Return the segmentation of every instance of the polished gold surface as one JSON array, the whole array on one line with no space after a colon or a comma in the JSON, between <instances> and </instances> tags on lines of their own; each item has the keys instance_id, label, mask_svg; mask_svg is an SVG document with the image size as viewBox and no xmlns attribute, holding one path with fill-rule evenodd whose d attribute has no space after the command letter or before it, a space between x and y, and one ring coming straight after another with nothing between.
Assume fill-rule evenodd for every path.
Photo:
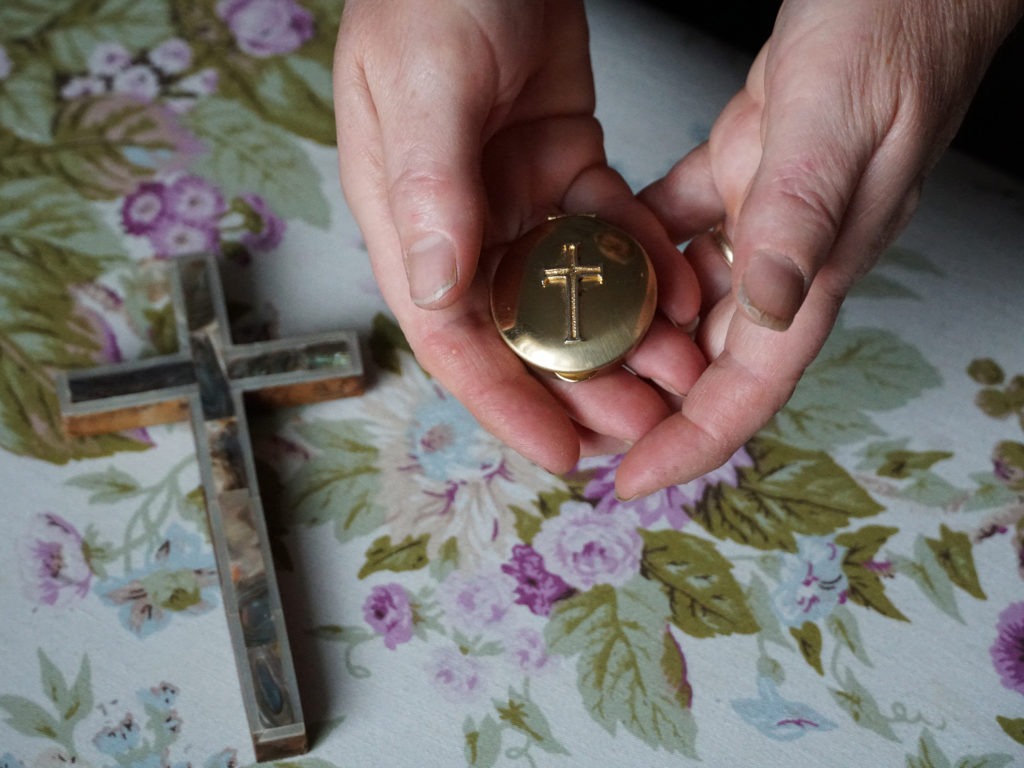
<instances>
[{"instance_id":1,"label":"polished gold surface","mask_svg":"<svg viewBox=\"0 0 1024 768\"><path fill-rule=\"evenodd\" d=\"M580 381L621 360L645 335L656 308L656 282L651 262L639 244L625 232L592 216L570 215L553 218L527 233L512 245L498 266L492 282L491 307L495 323L507 344L528 364L570 381Z\"/></svg>"}]
</instances>

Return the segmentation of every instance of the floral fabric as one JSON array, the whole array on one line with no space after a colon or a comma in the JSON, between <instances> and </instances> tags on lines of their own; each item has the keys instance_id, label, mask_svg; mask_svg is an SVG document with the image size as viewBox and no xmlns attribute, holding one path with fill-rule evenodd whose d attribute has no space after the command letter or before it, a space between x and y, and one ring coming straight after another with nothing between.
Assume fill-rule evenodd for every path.
<instances>
[{"instance_id":1,"label":"floral fabric","mask_svg":"<svg viewBox=\"0 0 1024 768\"><path fill-rule=\"evenodd\" d=\"M0 468L5 534L0 543L0 768L76 763L99 766L234 766L253 762L205 519L192 437L186 424L73 440L62 433L51 373L168 352L175 339L162 264L201 248L222 258L236 341L348 326L360 332L372 359L371 386L364 396L250 419L312 745L305 766L835 765L1024 766L1024 328L1023 190L951 156L942 164L908 233L853 293L831 338L785 409L722 467L697 481L624 503L612 491L619 456L588 458L564 478L542 472L483 432L466 410L418 367L376 292L361 241L336 187L329 63L342 3L325 0L9 0L0 9ZM602 118L612 161L638 189L703 137L747 62L627 3L589 2Z\"/></svg>"}]
</instances>

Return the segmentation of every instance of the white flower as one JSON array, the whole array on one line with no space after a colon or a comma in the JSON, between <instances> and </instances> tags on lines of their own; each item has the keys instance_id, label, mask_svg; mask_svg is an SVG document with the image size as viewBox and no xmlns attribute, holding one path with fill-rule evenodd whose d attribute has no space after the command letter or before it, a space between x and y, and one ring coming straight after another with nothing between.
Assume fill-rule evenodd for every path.
<instances>
[{"instance_id":1,"label":"white flower","mask_svg":"<svg viewBox=\"0 0 1024 768\"><path fill-rule=\"evenodd\" d=\"M98 76L113 76L127 67L131 62L131 55L120 43L112 42L97 44L88 58L88 73Z\"/></svg>"},{"instance_id":2,"label":"white flower","mask_svg":"<svg viewBox=\"0 0 1024 768\"><path fill-rule=\"evenodd\" d=\"M148 59L157 70L170 75L179 74L188 69L192 61L192 49L186 41L180 38L170 38L160 44L149 52Z\"/></svg>"},{"instance_id":3,"label":"white flower","mask_svg":"<svg viewBox=\"0 0 1024 768\"><path fill-rule=\"evenodd\" d=\"M60 94L61 98L68 101L83 97L91 96L104 93L107 89L105 82L100 77L90 76L80 76L71 78L61 89Z\"/></svg>"},{"instance_id":4,"label":"white flower","mask_svg":"<svg viewBox=\"0 0 1024 768\"><path fill-rule=\"evenodd\" d=\"M135 65L117 73L113 79L113 90L136 98L142 101L152 101L159 93L160 89L159 80L155 71L146 65Z\"/></svg>"},{"instance_id":5,"label":"white flower","mask_svg":"<svg viewBox=\"0 0 1024 768\"><path fill-rule=\"evenodd\" d=\"M396 540L429 534L428 555L434 557L449 539L456 539L462 568L472 568L486 558L505 560L518 539L514 526L515 519L510 507L530 508L538 493L562 487L562 481L527 461L482 429L464 407L425 375L411 358L403 357L403 375L386 377L376 391L365 398L366 411L379 448L380 484L379 503L384 507L386 520Z\"/></svg>"}]
</instances>

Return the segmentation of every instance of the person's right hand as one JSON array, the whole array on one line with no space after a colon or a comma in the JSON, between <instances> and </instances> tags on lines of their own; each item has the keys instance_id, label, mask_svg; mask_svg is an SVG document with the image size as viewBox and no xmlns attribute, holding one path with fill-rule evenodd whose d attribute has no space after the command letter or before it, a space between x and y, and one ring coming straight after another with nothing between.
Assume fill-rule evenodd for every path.
<instances>
[{"instance_id":1,"label":"person's right hand","mask_svg":"<svg viewBox=\"0 0 1024 768\"><path fill-rule=\"evenodd\" d=\"M601 128L594 117L594 93L583 4L578 0L348 0L343 16L335 58L335 98L341 178L346 198L363 233L381 291L422 366L463 403L484 427L529 459L554 472L566 472L574 466L582 450L610 452L636 440L668 416L705 367L703 355L681 328L692 324L699 310L699 287L691 269L667 237L661 225L606 162ZM502 341L490 318L488 284L493 263L506 246L553 213L593 213L636 236L652 258L659 281L659 314L643 343L626 360L635 375L621 368L582 383L569 384L531 375Z\"/></svg>"}]
</instances>

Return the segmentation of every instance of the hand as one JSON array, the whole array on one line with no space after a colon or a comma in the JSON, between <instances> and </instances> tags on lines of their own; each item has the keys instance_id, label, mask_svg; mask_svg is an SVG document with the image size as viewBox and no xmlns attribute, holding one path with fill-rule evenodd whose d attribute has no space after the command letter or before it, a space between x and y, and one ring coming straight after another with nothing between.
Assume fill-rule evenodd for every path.
<instances>
[{"instance_id":1,"label":"hand","mask_svg":"<svg viewBox=\"0 0 1024 768\"><path fill-rule=\"evenodd\" d=\"M692 324L700 308L696 277L656 219L605 161L601 128L593 116L594 96L584 9L578 0L389 0L349 0L343 14L335 61L335 94L341 178L346 197L366 240L377 281L422 366L469 408L482 425L528 458L550 470L563 473L574 466L582 450L617 450L624 441L635 441L670 414L671 393L684 394L706 366L700 350L677 326ZM638 237L658 272L660 314L644 342L627 359L637 376L621 369L575 385L533 377L501 340L490 319L488 281L493 262L507 245L554 212L594 213Z\"/></svg>"},{"instance_id":2,"label":"hand","mask_svg":"<svg viewBox=\"0 0 1024 768\"><path fill-rule=\"evenodd\" d=\"M678 242L686 241L721 220L734 247L735 263L730 273L709 235L696 236L686 250L701 279L704 304L699 340L711 364L689 393L680 412L665 420L631 449L618 470L617 491L626 499L672 483L687 481L723 463L786 403L804 370L823 345L849 288L904 226L917 203L922 179L952 138L993 51L1021 13L1021 0L787 0L782 6L773 35L755 60L744 89L731 100L713 127L709 140L641 194Z\"/></svg>"}]
</instances>

